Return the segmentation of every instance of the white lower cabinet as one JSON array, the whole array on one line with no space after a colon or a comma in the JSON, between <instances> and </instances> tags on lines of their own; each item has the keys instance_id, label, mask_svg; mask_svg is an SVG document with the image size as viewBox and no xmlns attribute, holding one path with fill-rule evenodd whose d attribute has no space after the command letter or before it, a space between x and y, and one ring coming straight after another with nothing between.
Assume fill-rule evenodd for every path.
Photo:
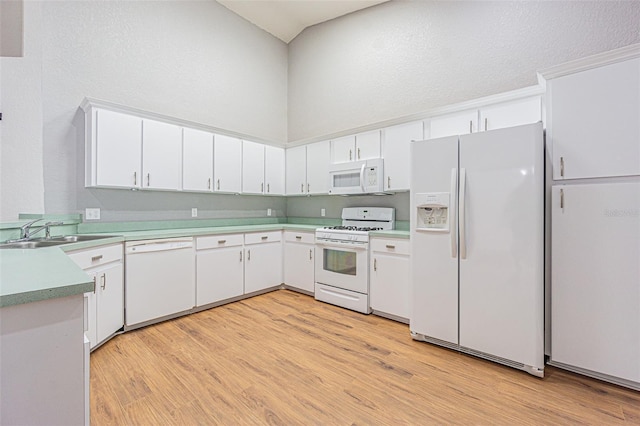
<instances>
[{"instance_id":1,"label":"white lower cabinet","mask_svg":"<svg viewBox=\"0 0 640 426\"><path fill-rule=\"evenodd\" d=\"M247 294L261 290L277 286L282 284L282 252L281 231L273 231L257 233L245 234L245 278L244 293Z\"/></svg>"},{"instance_id":2,"label":"white lower cabinet","mask_svg":"<svg viewBox=\"0 0 640 426\"><path fill-rule=\"evenodd\" d=\"M85 305L87 309L86 318L87 322L85 326L87 335L92 349L110 337L124 325L124 286L123 249L121 244L117 244L69 253L69 257L92 277L95 283L95 292L85 294Z\"/></svg>"},{"instance_id":3,"label":"white lower cabinet","mask_svg":"<svg viewBox=\"0 0 640 426\"><path fill-rule=\"evenodd\" d=\"M410 307L409 250L410 244L408 239L372 238L370 242L371 253L370 268L370 305L375 313L386 314L394 319L407 322L410 315Z\"/></svg>"},{"instance_id":4,"label":"white lower cabinet","mask_svg":"<svg viewBox=\"0 0 640 426\"><path fill-rule=\"evenodd\" d=\"M243 234L225 235L200 237L196 238L196 306L202 306L243 295L244 289Z\"/></svg>"},{"instance_id":5,"label":"white lower cabinet","mask_svg":"<svg viewBox=\"0 0 640 426\"><path fill-rule=\"evenodd\" d=\"M315 259L315 234L312 232L306 232L284 231L284 283L291 287L312 293L314 292L315 272L314 257Z\"/></svg>"}]
</instances>

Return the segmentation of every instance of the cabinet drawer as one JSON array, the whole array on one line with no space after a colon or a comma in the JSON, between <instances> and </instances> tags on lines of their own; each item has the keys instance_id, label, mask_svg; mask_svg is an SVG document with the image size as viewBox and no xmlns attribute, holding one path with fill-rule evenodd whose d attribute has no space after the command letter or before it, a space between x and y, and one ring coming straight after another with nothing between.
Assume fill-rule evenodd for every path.
<instances>
[{"instance_id":1,"label":"cabinet drawer","mask_svg":"<svg viewBox=\"0 0 640 426\"><path fill-rule=\"evenodd\" d=\"M281 241L282 237L282 231L270 231L268 232L263 232L257 233L245 234L244 240L245 244L254 244L270 242L277 242Z\"/></svg>"},{"instance_id":2,"label":"cabinet drawer","mask_svg":"<svg viewBox=\"0 0 640 426\"><path fill-rule=\"evenodd\" d=\"M243 245L243 234L232 234L230 235L220 235L201 237L196 237L196 250L227 247L239 246Z\"/></svg>"},{"instance_id":3,"label":"cabinet drawer","mask_svg":"<svg viewBox=\"0 0 640 426\"><path fill-rule=\"evenodd\" d=\"M286 242L294 242L311 244L315 244L315 233L290 231L284 231L284 237Z\"/></svg>"},{"instance_id":4,"label":"cabinet drawer","mask_svg":"<svg viewBox=\"0 0 640 426\"><path fill-rule=\"evenodd\" d=\"M373 238L371 241L371 250L376 252L397 253L395 254L410 255L410 241L403 239L384 239Z\"/></svg>"},{"instance_id":5,"label":"cabinet drawer","mask_svg":"<svg viewBox=\"0 0 640 426\"><path fill-rule=\"evenodd\" d=\"M86 269L115 261L121 261L123 257L123 244L115 244L113 245L109 245L68 253L69 258L75 262L81 269Z\"/></svg>"}]
</instances>

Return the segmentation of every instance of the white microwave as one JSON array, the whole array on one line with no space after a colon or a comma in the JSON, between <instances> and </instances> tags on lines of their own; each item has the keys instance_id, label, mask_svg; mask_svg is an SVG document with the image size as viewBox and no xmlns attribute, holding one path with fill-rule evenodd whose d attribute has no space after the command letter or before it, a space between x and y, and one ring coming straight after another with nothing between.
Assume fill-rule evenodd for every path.
<instances>
[{"instance_id":1,"label":"white microwave","mask_svg":"<svg viewBox=\"0 0 640 426\"><path fill-rule=\"evenodd\" d=\"M331 164L329 168L329 179L330 177L329 190L329 194L349 195L375 193L382 193L384 190L383 159L370 159L366 160L343 163Z\"/></svg>"}]
</instances>

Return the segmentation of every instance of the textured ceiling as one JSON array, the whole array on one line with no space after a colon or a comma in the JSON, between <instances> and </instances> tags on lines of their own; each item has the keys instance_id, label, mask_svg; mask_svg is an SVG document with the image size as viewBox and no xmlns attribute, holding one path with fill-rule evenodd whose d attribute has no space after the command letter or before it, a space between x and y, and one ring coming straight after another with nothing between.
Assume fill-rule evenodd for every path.
<instances>
[{"instance_id":1,"label":"textured ceiling","mask_svg":"<svg viewBox=\"0 0 640 426\"><path fill-rule=\"evenodd\" d=\"M307 27L339 17L377 4L383 3L389 0L216 0L221 4L250 22L285 42L288 43Z\"/></svg>"}]
</instances>

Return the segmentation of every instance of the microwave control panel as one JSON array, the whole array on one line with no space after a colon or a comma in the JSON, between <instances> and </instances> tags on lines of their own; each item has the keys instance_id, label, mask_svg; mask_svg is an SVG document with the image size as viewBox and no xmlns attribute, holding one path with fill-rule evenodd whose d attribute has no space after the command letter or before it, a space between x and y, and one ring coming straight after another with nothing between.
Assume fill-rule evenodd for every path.
<instances>
[{"instance_id":1,"label":"microwave control panel","mask_svg":"<svg viewBox=\"0 0 640 426\"><path fill-rule=\"evenodd\" d=\"M377 171L375 167L368 167L366 171L366 176L367 186L377 186L378 181L377 180Z\"/></svg>"}]
</instances>

